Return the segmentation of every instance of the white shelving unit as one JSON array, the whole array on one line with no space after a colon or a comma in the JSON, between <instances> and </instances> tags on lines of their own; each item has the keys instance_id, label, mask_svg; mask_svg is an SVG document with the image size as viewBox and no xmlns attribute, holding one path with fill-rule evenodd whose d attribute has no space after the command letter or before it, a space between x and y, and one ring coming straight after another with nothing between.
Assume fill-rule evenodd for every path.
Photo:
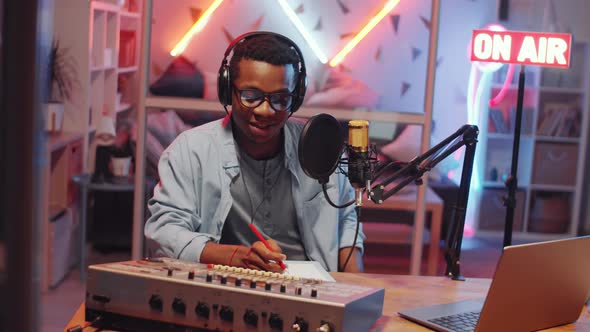
<instances>
[{"instance_id":1,"label":"white shelving unit","mask_svg":"<svg viewBox=\"0 0 590 332\"><path fill-rule=\"evenodd\" d=\"M50 167L46 170L43 190L45 199L44 219L48 221L43 227L42 245L47 256L43 260L42 289L47 289L56 285L70 266L71 259L63 256L72 248L78 248L76 239L77 215L77 188L72 181L72 176L82 172L91 172L94 163L93 142L99 118L103 113L115 122L136 106L137 88L137 77L139 58L139 48L141 41L141 22L142 0L129 0L126 4L133 4L131 13L126 6L121 7L112 2L73 0L54 0L54 38L70 57L75 60L78 86L73 90L72 100L65 103L64 123L62 132L50 136L48 142L48 157ZM127 58L121 52L124 47L124 52L132 52ZM129 44L129 38L134 36L136 42ZM120 87L122 80L126 82L124 88ZM118 89L122 94L120 100L117 95Z\"/></svg>"},{"instance_id":2,"label":"white shelving unit","mask_svg":"<svg viewBox=\"0 0 590 332\"><path fill-rule=\"evenodd\" d=\"M566 70L541 67L526 67L526 82L519 154L517 202L513 231L514 238L538 240L577 236L579 229L583 182L588 137L590 76L590 45L583 43L573 45L571 68ZM510 172L513 138L513 128L511 124L516 104L518 75L516 72L505 98L498 106L489 108L481 132L480 139L484 158L478 169L481 175L482 190L477 226L478 234L496 236L503 233L505 218L505 207L497 204L508 193L503 181ZM495 95L501 90L506 73L505 67L495 74L490 94Z\"/></svg>"}]
</instances>

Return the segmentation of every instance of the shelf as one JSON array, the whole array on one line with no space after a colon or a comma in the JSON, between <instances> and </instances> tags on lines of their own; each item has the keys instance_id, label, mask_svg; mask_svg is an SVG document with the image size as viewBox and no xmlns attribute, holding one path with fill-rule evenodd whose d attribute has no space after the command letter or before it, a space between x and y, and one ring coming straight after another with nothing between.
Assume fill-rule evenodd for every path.
<instances>
[{"instance_id":1,"label":"shelf","mask_svg":"<svg viewBox=\"0 0 590 332\"><path fill-rule=\"evenodd\" d=\"M113 70L117 68L114 66L94 66L90 68L91 72L96 72L100 71Z\"/></svg>"},{"instance_id":2,"label":"shelf","mask_svg":"<svg viewBox=\"0 0 590 332\"><path fill-rule=\"evenodd\" d=\"M539 184L532 184L531 183L530 188L534 190L550 191L569 192L573 192L576 190L576 186L566 185L559 185Z\"/></svg>"},{"instance_id":3,"label":"shelf","mask_svg":"<svg viewBox=\"0 0 590 332\"><path fill-rule=\"evenodd\" d=\"M360 110L331 108L311 107L302 106L293 116L307 118L322 113L330 114L342 120L365 119L363 120L382 122L399 122L407 124L423 125L425 121L425 116L421 113L405 113L389 111L371 110ZM194 98L147 96L145 103L146 108L168 109L202 111L219 112L225 114L225 111L219 101L214 101Z\"/></svg>"},{"instance_id":4,"label":"shelf","mask_svg":"<svg viewBox=\"0 0 590 332\"><path fill-rule=\"evenodd\" d=\"M63 132L56 134L47 134L48 139L47 142L47 148L49 152L55 151L64 147L68 144L77 140L81 140L83 137L83 133L73 132Z\"/></svg>"},{"instance_id":5,"label":"shelf","mask_svg":"<svg viewBox=\"0 0 590 332\"><path fill-rule=\"evenodd\" d=\"M584 89L580 88L575 88L559 87L543 86L538 89L542 92L553 92L557 93L578 94L583 94L585 93Z\"/></svg>"},{"instance_id":6,"label":"shelf","mask_svg":"<svg viewBox=\"0 0 590 332\"><path fill-rule=\"evenodd\" d=\"M535 139L539 142L544 142L563 143L567 143L576 144L580 142L580 139L577 137L568 137L548 136L536 136Z\"/></svg>"},{"instance_id":7,"label":"shelf","mask_svg":"<svg viewBox=\"0 0 590 332\"><path fill-rule=\"evenodd\" d=\"M129 103L121 103L116 107L115 112L116 113L118 113L123 112L128 110L133 106Z\"/></svg>"},{"instance_id":8,"label":"shelf","mask_svg":"<svg viewBox=\"0 0 590 332\"><path fill-rule=\"evenodd\" d=\"M488 132L487 135L488 139L497 139L508 140L512 140L514 139L514 135L511 133L502 133ZM521 135L520 137L521 141L523 139L530 139L533 137L530 135Z\"/></svg>"},{"instance_id":9,"label":"shelf","mask_svg":"<svg viewBox=\"0 0 590 332\"><path fill-rule=\"evenodd\" d=\"M483 187L490 188L506 188L504 183L500 181L483 181L482 184Z\"/></svg>"},{"instance_id":10,"label":"shelf","mask_svg":"<svg viewBox=\"0 0 590 332\"><path fill-rule=\"evenodd\" d=\"M140 16L140 13L136 12L131 12L122 10L121 12L120 10L120 14L122 18L138 19L142 16Z\"/></svg>"},{"instance_id":11,"label":"shelf","mask_svg":"<svg viewBox=\"0 0 590 332\"><path fill-rule=\"evenodd\" d=\"M138 70L138 66L130 66L128 67L119 67L117 71L118 71L119 74L128 73L136 72Z\"/></svg>"}]
</instances>

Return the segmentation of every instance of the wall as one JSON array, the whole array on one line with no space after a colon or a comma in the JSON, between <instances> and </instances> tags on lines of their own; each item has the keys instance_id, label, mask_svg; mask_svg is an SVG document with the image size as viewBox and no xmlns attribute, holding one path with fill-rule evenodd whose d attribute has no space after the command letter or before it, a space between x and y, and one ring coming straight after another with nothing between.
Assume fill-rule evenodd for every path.
<instances>
[{"instance_id":1,"label":"wall","mask_svg":"<svg viewBox=\"0 0 590 332\"><path fill-rule=\"evenodd\" d=\"M198 65L210 80L215 80L222 56L230 39L244 32L256 29L279 32L293 39L303 50L309 75L309 87L306 102L347 108L362 107L377 108L387 111L422 112L424 91L431 0L402 0L394 10L352 51L339 68L331 69L326 65L322 65L281 9L276 0L227 0L222 3L201 32L196 35L184 54ZM352 1L348 0L315 1L289 0L289 5L298 11L298 16L329 58L335 55L351 38L383 5L383 0ZM172 6L170 1L154 0L154 17L152 37L152 82L173 59L168 53L194 22L190 8L205 10L212 1L175 0ZM324 89L328 76L336 80L344 89L321 95L316 94ZM206 91L206 98L214 99L216 91Z\"/></svg>"}]
</instances>

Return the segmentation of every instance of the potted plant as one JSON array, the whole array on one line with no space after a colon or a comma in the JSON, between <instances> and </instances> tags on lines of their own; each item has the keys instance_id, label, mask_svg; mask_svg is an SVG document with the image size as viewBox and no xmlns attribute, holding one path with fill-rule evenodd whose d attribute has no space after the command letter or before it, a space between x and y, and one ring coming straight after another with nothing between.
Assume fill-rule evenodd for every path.
<instances>
[{"instance_id":1,"label":"potted plant","mask_svg":"<svg viewBox=\"0 0 590 332\"><path fill-rule=\"evenodd\" d=\"M60 132L63 124L64 108L64 103L72 100L74 89L79 86L77 78L77 66L74 57L70 54L70 50L61 46L58 40L53 40L48 58L47 67L47 80L46 84L47 90L47 97L43 107L46 123L46 130L52 133Z\"/></svg>"}]
</instances>

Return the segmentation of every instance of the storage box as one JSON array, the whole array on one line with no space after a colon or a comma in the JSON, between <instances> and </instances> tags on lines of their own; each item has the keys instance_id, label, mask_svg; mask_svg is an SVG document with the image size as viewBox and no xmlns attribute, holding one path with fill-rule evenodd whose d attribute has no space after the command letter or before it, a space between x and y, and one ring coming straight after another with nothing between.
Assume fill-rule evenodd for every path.
<instances>
[{"instance_id":1,"label":"storage box","mask_svg":"<svg viewBox=\"0 0 590 332\"><path fill-rule=\"evenodd\" d=\"M532 181L534 184L563 185L571 186L575 185L576 179L578 155L578 145L574 144L546 143L538 143L535 148L533 175Z\"/></svg>"},{"instance_id":2,"label":"storage box","mask_svg":"<svg viewBox=\"0 0 590 332\"><path fill-rule=\"evenodd\" d=\"M572 209L572 193L540 191L533 191L531 201L531 207L528 226L528 231L531 232L560 234L567 232L570 224Z\"/></svg>"},{"instance_id":3,"label":"storage box","mask_svg":"<svg viewBox=\"0 0 590 332\"><path fill-rule=\"evenodd\" d=\"M48 278L50 287L54 288L62 281L70 270L79 261L80 253L79 242L80 231L74 215L74 210L66 207L61 213L57 215L50 221L49 230L49 251L47 252L49 264L49 273Z\"/></svg>"},{"instance_id":4,"label":"storage box","mask_svg":"<svg viewBox=\"0 0 590 332\"><path fill-rule=\"evenodd\" d=\"M507 189L484 189L482 193L479 211L479 229L484 230L504 230L505 226L506 210L507 209L502 198L508 195ZM525 192L521 190L517 190L516 195L516 205L514 213L513 227L513 231L522 231L524 218Z\"/></svg>"}]
</instances>

